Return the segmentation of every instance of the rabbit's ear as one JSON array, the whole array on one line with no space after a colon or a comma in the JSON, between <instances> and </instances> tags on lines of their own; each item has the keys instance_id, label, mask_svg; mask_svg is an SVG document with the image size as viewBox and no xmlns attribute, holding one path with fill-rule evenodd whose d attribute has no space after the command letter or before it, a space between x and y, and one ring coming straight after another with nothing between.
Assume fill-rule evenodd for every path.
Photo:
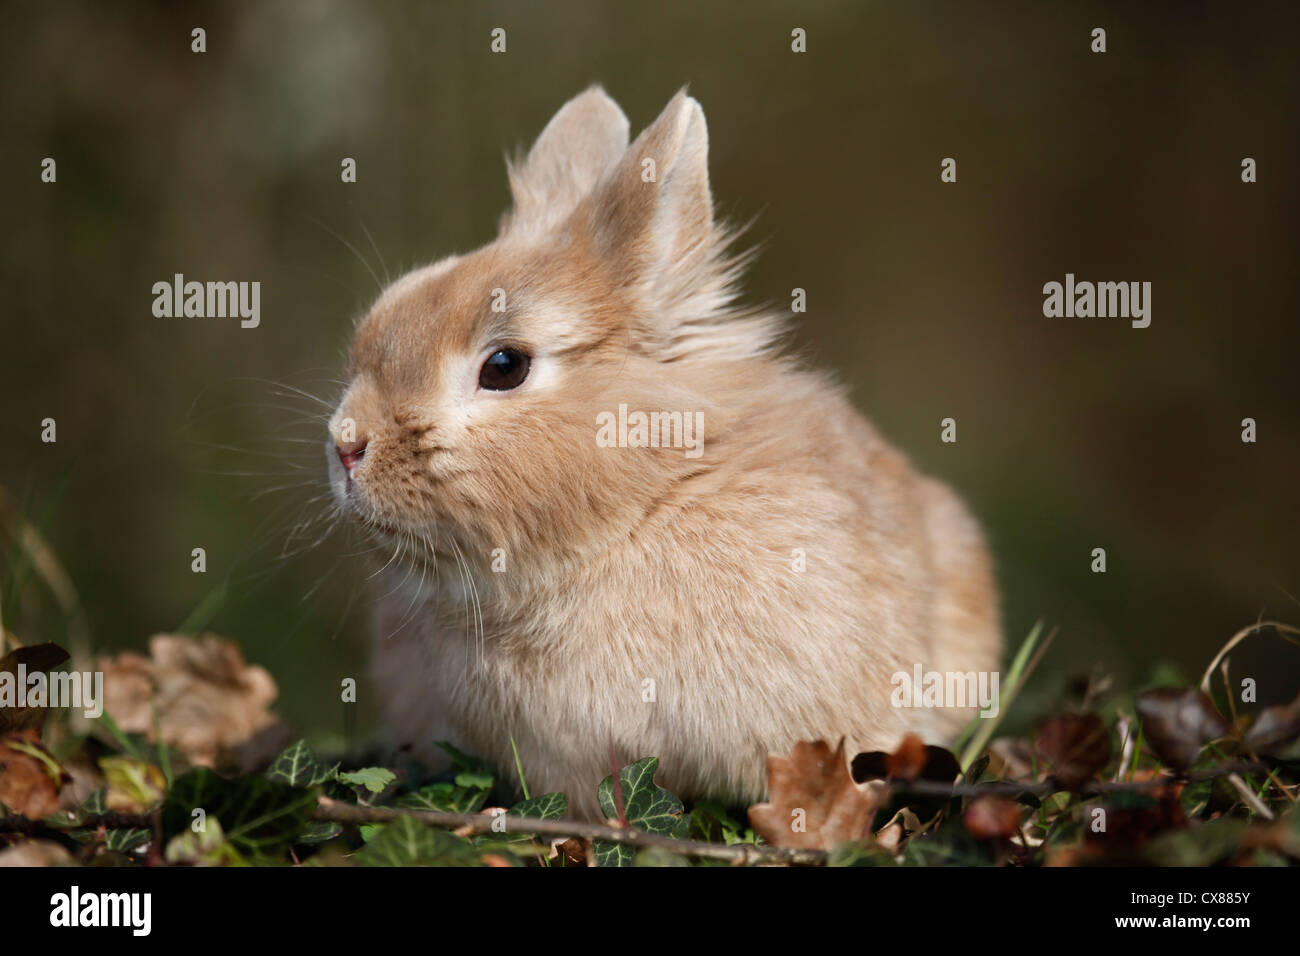
<instances>
[{"instance_id":1,"label":"rabbit's ear","mask_svg":"<svg viewBox=\"0 0 1300 956\"><path fill-rule=\"evenodd\" d=\"M543 230L565 219L625 152L629 138L629 122L619 106L598 86L594 86L567 102L549 122L523 161L509 163L509 178L515 205L502 220L501 233L518 229Z\"/></svg>"},{"instance_id":2,"label":"rabbit's ear","mask_svg":"<svg viewBox=\"0 0 1300 956\"><path fill-rule=\"evenodd\" d=\"M708 172L708 132L702 107L683 90L676 95L657 119L637 138L605 181L583 203L574 219L574 228L584 230L600 253L613 261L621 273L660 291L660 305L672 305L669 300L711 284L706 274L717 260L721 236L715 229Z\"/></svg>"}]
</instances>

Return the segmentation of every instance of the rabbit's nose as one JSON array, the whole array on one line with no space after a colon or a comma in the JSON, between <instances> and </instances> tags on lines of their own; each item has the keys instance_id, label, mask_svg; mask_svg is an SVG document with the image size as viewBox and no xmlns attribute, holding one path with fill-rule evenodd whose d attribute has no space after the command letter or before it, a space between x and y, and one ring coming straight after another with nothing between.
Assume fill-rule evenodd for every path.
<instances>
[{"instance_id":1,"label":"rabbit's nose","mask_svg":"<svg viewBox=\"0 0 1300 956\"><path fill-rule=\"evenodd\" d=\"M342 464L349 475L353 472L360 463L364 455L367 444L367 440L363 438L358 440L336 442L336 449Z\"/></svg>"}]
</instances>

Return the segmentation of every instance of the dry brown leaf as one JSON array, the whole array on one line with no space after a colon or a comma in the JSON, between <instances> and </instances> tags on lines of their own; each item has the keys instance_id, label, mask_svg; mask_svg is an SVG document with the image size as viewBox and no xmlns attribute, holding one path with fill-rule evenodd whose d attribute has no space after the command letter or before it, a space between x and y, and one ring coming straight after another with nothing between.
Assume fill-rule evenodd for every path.
<instances>
[{"instance_id":1,"label":"dry brown leaf","mask_svg":"<svg viewBox=\"0 0 1300 956\"><path fill-rule=\"evenodd\" d=\"M28 839L0 852L0 867L36 867L68 865L73 863L72 857L61 845L52 841Z\"/></svg>"},{"instance_id":2,"label":"dry brown leaf","mask_svg":"<svg viewBox=\"0 0 1300 956\"><path fill-rule=\"evenodd\" d=\"M887 776L892 779L911 781L916 780L926 766L928 754L925 744L919 736L910 733L904 736L897 749L886 758Z\"/></svg>"},{"instance_id":3,"label":"dry brown leaf","mask_svg":"<svg viewBox=\"0 0 1300 956\"><path fill-rule=\"evenodd\" d=\"M1019 833L1021 810L1019 805L1009 800L985 794L975 799L966 808L963 814L963 821L968 832L979 840L1007 839Z\"/></svg>"},{"instance_id":4,"label":"dry brown leaf","mask_svg":"<svg viewBox=\"0 0 1300 956\"><path fill-rule=\"evenodd\" d=\"M157 635L150 639L150 658L128 651L98 662L105 676L105 708L122 730L155 739L154 706L164 743L184 754L195 765L214 766L218 756L233 749L276 722L269 708L278 693L274 680L264 668L247 664L237 646L212 634L196 638L176 635Z\"/></svg>"},{"instance_id":5,"label":"dry brown leaf","mask_svg":"<svg viewBox=\"0 0 1300 956\"><path fill-rule=\"evenodd\" d=\"M58 794L70 777L43 746L36 730L23 730L0 739L0 802L14 812L30 819L41 819L59 808Z\"/></svg>"},{"instance_id":6,"label":"dry brown leaf","mask_svg":"<svg viewBox=\"0 0 1300 956\"><path fill-rule=\"evenodd\" d=\"M1142 732L1146 741L1162 760L1179 771L1185 771L1192 766L1205 744L1228 734L1229 728L1210 698L1197 688L1161 688L1142 692L1137 695L1137 709L1142 721Z\"/></svg>"},{"instance_id":7,"label":"dry brown leaf","mask_svg":"<svg viewBox=\"0 0 1300 956\"><path fill-rule=\"evenodd\" d=\"M878 792L855 784L850 774L842 740L833 752L824 741L797 742L789 757L769 756L767 762L769 802L752 805L747 812L756 833L775 846L830 850L842 843L867 836L872 818L883 802Z\"/></svg>"},{"instance_id":8,"label":"dry brown leaf","mask_svg":"<svg viewBox=\"0 0 1300 956\"><path fill-rule=\"evenodd\" d=\"M564 858L565 865L586 866L588 861L586 847L581 839L573 838L557 839L552 842L553 856L557 853Z\"/></svg>"},{"instance_id":9,"label":"dry brown leaf","mask_svg":"<svg viewBox=\"0 0 1300 956\"><path fill-rule=\"evenodd\" d=\"M1039 729L1035 743L1035 751L1049 765L1052 775L1062 788L1074 790L1090 779L1108 762L1112 749L1109 730L1097 714L1064 714L1050 718Z\"/></svg>"},{"instance_id":10,"label":"dry brown leaf","mask_svg":"<svg viewBox=\"0 0 1300 956\"><path fill-rule=\"evenodd\" d=\"M988 750L991 760L986 772L988 777L1016 780L1033 777L1035 755L1030 742L1019 738L1001 737L992 741Z\"/></svg>"},{"instance_id":11,"label":"dry brown leaf","mask_svg":"<svg viewBox=\"0 0 1300 956\"><path fill-rule=\"evenodd\" d=\"M32 729L41 731L50 708L42 706L17 706L18 689L20 673L25 677L38 673L46 673L66 662L70 656L64 649L52 643L18 647L0 659L0 672L7 675L5 679L15 697L13 701L5 700L0 708L0 734Z\"/></svg>"}]
</instances>

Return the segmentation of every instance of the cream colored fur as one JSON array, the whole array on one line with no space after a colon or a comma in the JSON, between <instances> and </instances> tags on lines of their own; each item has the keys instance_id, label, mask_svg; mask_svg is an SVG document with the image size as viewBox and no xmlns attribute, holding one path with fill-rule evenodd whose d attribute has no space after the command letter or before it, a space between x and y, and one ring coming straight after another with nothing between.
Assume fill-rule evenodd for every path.
<instances>
[{"instance_id":1,"label":"cream colored fur","mask_svg":"<svg viewBox=\"0 0 1300 956\"><path fill-rule=\"evenodd\" d=\"M337 441L351 418L367 447L350 483L332 451L330 468L340 502L375 535L391 562L379 576L372 672L391 734L435 767L443 760L433 741L444 739L493 762L513 780L512 735L531 791L565 791L575 815L596 817L596 784L609 773L611 745L619 763L657 755L661 784L681 795L750 803L765 796L765 758L803 740L848 738L849 751L892 748L909 729L934 742L948 741L973 711L893 707L891 677L897 670L992 671L999 664L1000 636L994 579L978 525L946 486L917 474L822 374L801 367L776 351L779 317L734 306L741 258L729 252L729 235L712 217L704 112L683 92L630 147L627 119L605 92L592 88L565 105L509 175L515 200L494 243L409 274L385 292L355 333L347 391L330 426ZM703 455L693 460L680 448L598 447L597 416L622 404L632 410L704 413ZM483 360L506 343L534 356L528 379L512 392L488 392L476 385ZM493 312L494 290L504 290L506 312Z\"/></svg>"}]
</instances>

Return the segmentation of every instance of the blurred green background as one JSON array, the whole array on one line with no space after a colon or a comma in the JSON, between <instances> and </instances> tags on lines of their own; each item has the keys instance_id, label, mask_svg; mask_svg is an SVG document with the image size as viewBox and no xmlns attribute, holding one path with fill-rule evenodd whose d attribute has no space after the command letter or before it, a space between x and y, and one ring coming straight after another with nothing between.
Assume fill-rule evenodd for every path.
<instances>
[{"instance_id":1,"label":"blurred green background","mask_svg":"<svg viewBox=\"0 0 1300 956\"><path fill-rule=\"evenodd\" d=\"M0 484L45 530L78 589L96 647L134 647L185 622L233 637L280 682L282 713L304 733L340 732L339 678L364 673L365 565L354 538L315 522L326 505L321 420L327 409L292 389L333 401L349 331L378 291L369 270L393 273L488 241L508 200L502 155L531 141L557 107L592 82L602 82L640 130L685 83L709 117L713 186L724 215L749 220L765 249L749 281L750 300L786 304L794 286L809 292L794 346L851 384L857 404L924 469L953 482L985 523L998 559L1008 638L1014 646L1041 616L1060 633L1044 671L1061 678L1099 665L1132 682L1164 659L1194 677L1231 633L1261 616L1300 622L1300 551L1296 546L1300 421L1297 411L1297 6L851 3L336 3L5 3L1 41L4 207L0 400L7 424ZM1041 286L1069 271L1081 279L1152 281L1152 326L1137 331L1121 320L1043 318ZM261 280L262 326L242 331L235 319L155 319L151 286L179 272L199 280ZM1293 694L1300 663L1296 650L1265 637L1234 655L1233 674L1257 676L1265 703ZM7 609L8 624L27 641L60 635L33 597ZM939 421L957 418L957 444L940 444ZM341 158L357 158L359 182L340 183ZM940 184L941 158L957 159L958 183ZM57 185L38 180L43 157L57 158ZM191 573L191 548L207 548L208 573ZM1094 26L1108 30L1108 53L1089 52ZM1240 442L1240 421L1258 420L1258 444ZM1108 573L1090 573L1092 548L1107 549ZM1256 158L1259 183L1241 183L1240 161ZM489 52L492 28L507 29L507 53ZM807 30L808 53L789 51L793 27ZM207 29L207 53L189 51L193 27ZM43 418L57 419L57 444L39 441Z\"/></svg>"}]
</instances>

